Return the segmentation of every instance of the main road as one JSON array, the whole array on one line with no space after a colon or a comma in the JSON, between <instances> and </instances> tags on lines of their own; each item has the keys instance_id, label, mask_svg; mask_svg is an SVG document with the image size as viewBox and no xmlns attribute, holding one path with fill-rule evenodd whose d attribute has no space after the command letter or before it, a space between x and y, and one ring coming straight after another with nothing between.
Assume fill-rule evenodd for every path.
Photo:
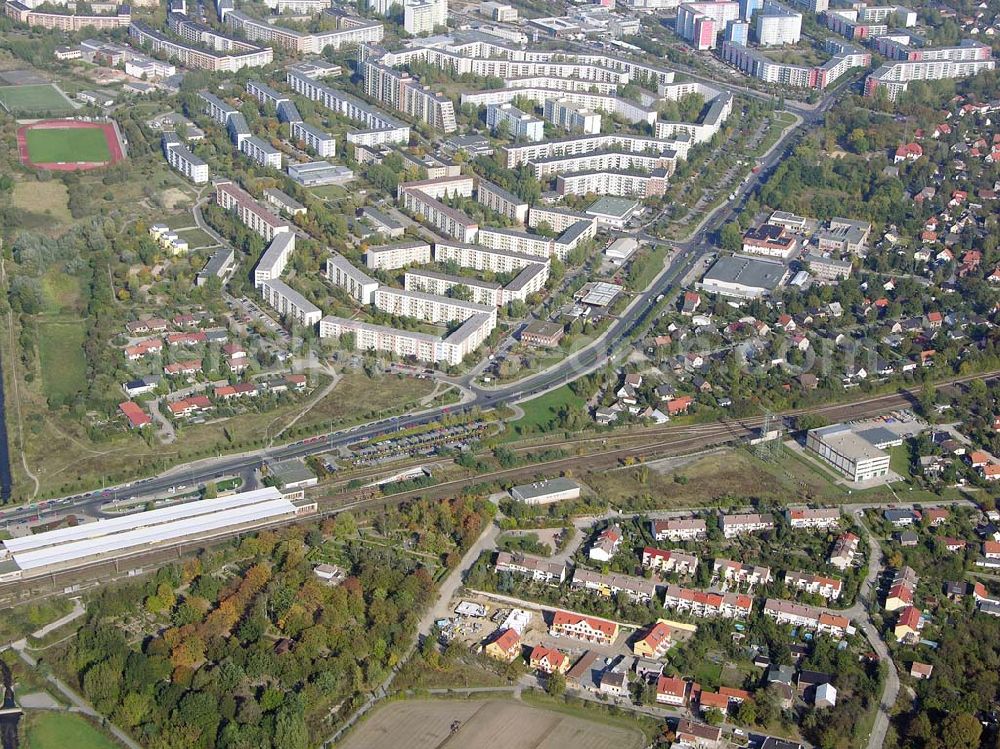
<instances>
[{"instance_id":1,"label":"main road","mask_svg":"<svg viewBox=\"0 0 1000 749\"><path fill-rule=\"evenodd\" d=\"M670 243L678 250L645 290L640 292L600 337L548 369L503 387L486 388L473 384L471 374L458 381L473 394L461 404L434 408L373 422L286 445L217 458L205 459L175 467L155 477L87 494L25 505L0 513L0 520L9 523L21 522L36 516L41 509L56 509L61 512L74 511L96 514L100 505L112 498L161 495L183 485L190 488L226 476L248 474L266 461L299 458L333 450L386 433L434 422L446 415L522 402L554 389L603 367L627 350L633 336L649 323L658 310L657 298L672 299L680 290L681 280L714 249L711 239L719 228L735 216L751 192L768 178L801 135L818 123L851 81L846 81L830 92L819 105L809 111L798 109L800 121L786 129L766 155L759 160L760 169L741 185L733 199L713 209L685 240Z\"/></svg>"}]
</instances>

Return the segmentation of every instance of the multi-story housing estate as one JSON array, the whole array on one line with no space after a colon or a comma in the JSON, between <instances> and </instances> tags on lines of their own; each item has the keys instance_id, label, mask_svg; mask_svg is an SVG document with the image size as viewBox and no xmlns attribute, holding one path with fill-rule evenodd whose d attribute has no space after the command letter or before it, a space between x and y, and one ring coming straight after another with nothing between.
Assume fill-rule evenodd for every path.
<instances>
[{"instance_id":1,"label":"multi-story housing estate","mask_svg":"<svg viewBox=\"0 0 1000 749\"><path fill-rule=\"evenodd\" d=\"M398 243L369 247L366 251L365 256L366 266L370 269L396 269L415 264L425 264L431 262L432 254L432 247L428 242L414 241L406 241Z\"/></svg>"},{"instance_id":2,"label":"multi-story housing estate","mask_svg":"<svg viewBox=\"0 0 1000 749\"><path fill-rule=\"evenodd\" d=\"M560 172L580 171L600 167L585 160L576 162L569 160L595 153L619 153L633 156L637 167L645 167L645 171L667 166L680 158L686 158L692 142L691 137L685 134L672 139L660 139L619 133L609 134L578 136L535 143L511 144L501 149L501 161L508 168L515 169L523 164L533 164L536 178L540 178ZM616 162L620 168L626 168L626 162ZM555 161L558 157L567 161Z\"/></svg>"},{"instance_id":3,"label":"multi-story housing estate","mask_svg":"<svg viewBox=\"0 0 1000 749\"><path fill-rule=\"evenodd\" d=\"M715 48L717 35L723 31L729 21L737 20L740 16L740 7L738 2L699 2L685 3L678 6L676 26L677 34L687 41L697 50L707 50Z\"/></svg>"},{"instance_id":4,"label":"multi-story housing estate","mask_svg":"<svg viewBox=\"0 0 1000 749\"><path fill-rule=\"evenodd\" d=\"M615 622L569 612L558 610L554 613L549 631L552 635L565 636L607 646L613 644L619 633L619 625Z\"/></svg>"},{"instance_id":5,"label":"multi-story housing estate","mask_svg":"<svg viewBox=\"0 0 1000 749\"><path fill-rule=\"evenodd\" d=\"M800 40L802 19L801 13L794 11L776 0L764 0L761 9L757 12L756 19L755 33L758 44L763 47L776 46L788 44L796 44Z\"/></svg>"},{"instance_id":6,"label":"multi-story housing estate","mask_svg":"<svg viewBox=\"0 0 1000 749\"><path fill-rule=\"evenodd\" d=\"M564 96L558 99L546 99L544 103L544 118L548 121L571 132L575 132L587 134L598 134L601 130L601 115L597 112L578 105L570 99Z\"/></svg>"},{"instance_id":7,"label":"multi-story housing estate","mask_svg":"<svg viewBox=\"0 0 1000 749\"><path fill-rule=\"evenodd\" d=\"M404 289L444 296L459 286L467 290L469 300L477 304L497 306L502 306L502 288L501 284L464 276L450 275L422 269L408 269L404 276Z\"/></svg>"},{"instance_id":8,"label":"multi-story housing estate","mask_svg":"<svg viewBox=\"0 0 1000 749\"><path fill-rule=\"evenodd\" d=\"M273 50L269 47L259 47L243 43L230 54L224 54L214 50L173 39L158 31L144 22L133 20L129 26L129 35L135 44L154 53L161 54L187 68L208 70L215 72L234 72L249 67L259 67L270 64L273 60Z\"/></svg>"},{"instance_id":9,"label":"multi-story housing estate","mask_svg":"<svg viewBox=\"0 0 1000 749\"><path fill-rule=\"evenodd\" d=\"M744 45L724 40L720 47L721 58L748 75L770 83L804 88L823 89L853 68L868 67L871 63L871 53L847 43L840 44L832 40L827 40L827 48L833 55L824 65L815 66L801 65L777 62L759 52Z\"/></svg>"},{"instance_id":10,"label":"multi-story housing estate","mask_svg":"<svg viewBox=\"0 0 1000 749\"><path fill-rule=\"evenodd\" d=\"M447 0L402 0L404 29L409 34L416 35L433 33L436 27L445 26L447 22L448 4Z\"/></svg>"},{"instance_id":11,"label":"multi-story housing estate","mask_svg":"<svg viewBox=\"0 0 1000 749\"><path fill-rule=\"evenodd\" d=\"M346 45L350 45L381 42L385 29L381 23L345 16L331 16L337 20L339 26L336 30L311 33L295 30L252 17L240 11L232 10L226 14L225 23L251 41L260 42L300 54L320 54L328 47L338 49Z\"/></svg>"},{"instance_id":12,"label":"multi-story housing estate","mask_svg":"<svg viewBox=\"0 0 1000 749\"><path fill-rule=\"evenodd\" d=\"M254 286L259 289L264 282L280 278L295 247L295 232L287 231L276 235L262 254L254 270Z\"/></svg>"},{"instance_id":13,"label":"multi-story housing estate","mask_svg":"<svg viewBox=\"0 0 1000 749\"><path fill-rule=\"evenodd\" d=\"M765 566L746 565L732 560L718 558L713 560L713 577L717 578L722 583L731 583L739 585L755 586L769 584L772 578L770 568Z\"/></svg>"},{"instance_id":14,"label":"multi-story housing estate","mask_svg":"<svg viewBox=\"0 0 1000 749\"><path fill-rule=\"evenodd\" d=\"M197 184L207 183L209 178L208 164L192 153L174 132L164 132L162 138L162 147L166 158L171 167L177 170L188 179Z\"/></svg>"},{"instance_id":15,"label":"multi-story housing estate","mask_svg":"<svg viewBox=\"0 0 1000 749\"><path fill-rule=\"evenodd\" d=\"M216 183L216 203L226 210L234 210L241 221L252 230L261 236L268 242L272 241L277 234L284 232L289 232L293 229L290 224L276 216L241 188L229 181Z\"/></svg>"},{"instance_id":16,"label":"multi-story housing estate","mask_svg":"<svg viewBox=\"0 0 1000 749\"><path fill-rule=\"evenodd\" d=\"M306 147L318 156L327 157L336 155L336 142L333 136L307 123L301 121L291 122L291 138L305 143Z\"/></svg>"},{"instance_id":17,"label":"multi-story housing estate","mask_svg":"<svg viewBox=\"0 0 1000 749\"><path fill-rule=\"evenodd\" d=\"M282 160L281 152L262 139L256 136L250 135L239 140L239 149L258 165L281 170Z\"/></svg>"},{"instance_id":18,"label":"multi-story housing estate","mask_svg":"<svg viewBox=\"0 0 1000 749\"><path fill-rule=\"evenodd\" d=\"M499 112L494 111L493 118L495 122L503 119L504 107L511 107L508 111L510 117L516 117L525 126L518 126L512 121L508 121L510 136L530 140L541 140L544 122L513 106L514 100L526 100L544 108L551 102L559 102L561 106L570 106L590 111L597 110L619 117L631 123L652 125L656 122L657 110L614 94L585 90L569 90L534 85L528 86L524 80L516 80L507 88L463 93L461 99L463 105L469 104L487 108L487 123L491 118L491 109L500 108ZM544 85L552 82L543 80ZM600 132L599 124L596 133Z\"/></svg>"},{"instance_id":19,"label":"multi-story housing estate","mask_svg":"<svg viewBox=\"0 0 1000 749\"><path fill-rule=\"evenodd\" d=\"M841 514L839 508L790 508L785 512L790 526L797 529L828 529L839 526Z\"/></svg>"},{"instance_id":20,"label":"multi-story housing estate","mask_svg":"<svg viewBox=\"0 0 1000 749\"><path fill-rule=\"evenodd\" d=\"M993 70L995 66L991 48L985 44L967 39L955 47L910 49L904 45L900 45L901 49L897 52L897 47L886 46L887 56L895 60L882 66L865 80L865 95L872 96L880 89L885 89L890 100L894 100L901 92L906 91L910 81L951 79L970 77L987 70Z\"/></svg>"},{"instance_id":21,"label":"multi-story housing estate","mask_svg":"<svg viewBox=\"0 0 1000 749\"><path fill-rule=\"evenodd\" d=\"M379 285L378 281L370 277L351 263L340 254L333 252L326 262L325 269L325 277L335 286L345 289L350 296L363 304L371 304L374 300L374 295Z\"/></svg>"},{"instance_id":22,"label":"multi-story housing estate","mask_svg":"<svg viewBox=\"0 0 1000 749\"><path fill-rule=\"evenodd\" d=\"M454 132L457 128L453 102L441 93L435 93L408 74L377 62L372 58L365 60L362 70L366 95L393 108L446 133Z\"/></svg>"},{"instance_id":23,"label":"multi-story housing estate","mask_svg":"<svg viewBox=\"0 0 1000 749\"><path fill-rule=\"evenodd\" d=\"M750 615L753 599L747 595L731 593L722 594L697 590L671 584L666 587L664 599L664 607L701 618L710 618L745 619Z\"/></svg>"},{"instance_id":24,"label":"multi-story housing estate","mask_svg":"<svg viewBox=\"0 0 1000 749\"><path fill-rule=\"evenodd\" d=\"M552 238L513 229L508 229L497 227L484 227L479 230L477 237L477 242L487 248L509 252L538 256L542 258L550 257L555 251L555 242Z\"/></svg>"},{"instance_id":25,"label":"multi-story housing estate","mask_svg":"<svg viewBox=\"0 0 1000 749\"><path fill-rule=\"evenodd\" d=\"M721 515L719 519L720 528L726 538L733 538L739 535L774 529L774 517L769 514L752 513L750 514L739 514Z\"/></svg>"},{"instance_id":26,"label":"multi-story housing estate","mask_svg":"<svg viewBox=\"0 0 1000 749\"><path fill-rule=\"evenodd\" d=\"M665 193L674 164L671 159L669 167L656 167L648 174L636 174L624 173L618 169L631 168L637 160L634 156L629 154L607 153L569 159L560 159L560 163L576 166L586 162L589 166L598 161L602 170L578 172L570 174L558 174L556 184L556 192L561 195L585 195L590 194L645 198L661 196ZM650 163L660 163L657 158ZM560 168L555 164L551 164L552 168Z\"/></svg>"},{"instance_id":27,"label":"multi-story housing estate","mask_svg":"<svg viewBox=\"0 0 1000 749\"><path fill-rule=\"evenodd\" d=\"M566 569L564 564L552 561L548 559L523 554L501 551L496 554L495 571L499 573L508 573L528 577L533 580L551 585L557 585L565 581Z\"/></svg>"},{"instance_id":28,"label":"multi-story housing estate","mask_svg":"<svg viewBox=\"0 0 1000 749\"><path fill-rule=\"evenodd\" d=\"M4 14L13 21L35 27L71 32L76 32L86 28L92 28L98 30L107 30L127 27L131 22L131 13L128 5L119 6L113 14L80 13L82 14L34 10L18 0L8 0L4 5Z\"/></svg>"},{"instance_id":29,"label":"multi-story housing estate","mask_svg":"<svg viewBox=\"0 0 1000 749\"><path fill-rule=\"evenodd\" d=\"M673 550L664 550L652 547L644 547L642 554L642 567L656 571L675 573L680 576L687 576L695 573L698 565L698 557L684 552Z\"/></svg>"},{"instance_id":30,"label":"multi-story housing estate","mask_svg":"<svg viewBox=\"0 0 1000 749\"><path fill-rule=\"evenodd\" d=\"M492 130L496 131L502 126L515 141L524 140L535 142L542 140L544 136L544 122L509 103L491 103L486 108L486 123Z\"/></svg>"},{"instance_id":31,"label":"multi-story housing estate","mask_svg":"<svg viewBox=\"0 0 1000 749\"><path fill-rule=\"evenodd\" d=\"M537 230L540 225L546 224L550 230L559 233L563 232L580 221L591 223L596 231L597 223L596 217L561 207L540 205L531 206L527 220L528 226Z\"/></svg>"},{"instance_id":32,"label":"multi-story housing estate","mask_svg":"<svg viewBox=\"0 0 1000 749\"><path fill-rule=\"evenodd\" d=\"M852 633L854 629L850 624L850 620L846 617L828 613L821 609L814 607L783 600L769 598L765 602L763 611L765 615L775 620L780 624L789 624L793 626L816 630L822 634L828 634L838 638Z\"/></svg>"},{"instance_id":33,"label":"multi-story housing estate","mask_svg":"<svg viewBox=\"0 0 1000 749\"><path fill-rule=\"evenodd\" d=\"M859 537L852 533L845 533L835 541L828 559L828 563L842 571L846 571L852 565L858 549L860 541Z\"/></svg>"},{"instance_id":34,"label":"multi-story housing estate","mask_svg":"<svg viewBox=\"0 0 1000 749\"><path fill-rule=\"evenodd\" d=\"M614 573L610 574L604 574L577 567L573 572L572 587L576 589L594 590L605 596L616 596L625 595L631 602L643 604L647 603L654 597L656 587L655 583L644 578Z\"/></svg>"},{"instance_id":35,"label":"multi-story housing estate","mask_svg":"<svg viewBox=\"0 0 1000 749\"><path fill-rule=\"evenodd\" d=\"M318 323L322 315L321 311L298 292L279 279L272 279L262 283L260 287L261 294L264 301L281 315L295 321L304 326L311 326Z\"/></svg>"},{"instance_id":36,"label":"multi-story housing estate","mask_svg":"<svg viewBox=\"0 0 1000 749\"><path fill-rule=\"evenodd\" d=\"M463 322L476 315L485 314L496 318L497 308L450 297L435 295L413 290L398 289L386 286L381 286L375 291L374 302L375 307L393 315L411 317L433 323Z\"/></svg>"},{"instance_id":37,"label":"multi-story housing estate","mask_svg":"<svg viewBox=\"0 0 1000 749\"><path fill-rule=\"evenodd\" d=\"M397 200L407 210L418 215L447 235L465 243L474 241L480 227L468 215L441 202L440 198L454 196L472 197L475 180L471 177L460 176L454 177L403 183L397 187Z\"/></svg>"},{"instance_id":38,"label":"multi-story housing estate","mask_svg":"<svg viewBox=\"0 0 1000 749\"><path fill-rule=\"evenodd\" d=\"M842 590L842 581L838 579L799 571L786 571L784 581L786 587L818 595L829 600L834 600L840 597Z\"/></svg>"},{"instance_id":39,"label":"multi-story housing estate","mask_svg":"<svg viewBox=\"0 0 1000 749\"><path fill-rule=\"evenodd\" d=\"M526 222L528 214L528 204L509 191L483 178L479 178L477 182L476 193L477 202L498 213L522 225Z\"/></svg>"},{"instance_id":40,"label":"multi-story housing estate","mask_svg":"<svg viewBox=\"0 0 1000 749\"><path fill-rule=\"evenodd\" d=\"M651 529L653 537L658 541L682 541L697 540L705 538L707 534L707 528L705 520L700 518L685 518L683 519L659 520L651 520Z\"/></svg>"},{"instance_id":41,"label":"multi-story housing estate","mask_svg":"<svg viewBox=\"0 0 1000 749\"><path fill-rule=\"evenodd\" d=\"M325 85L299 69L292 67L286 70L286 81L295 92L312 100L340 115L362 124L367 129L360 131L348 132L346 138L348 142L359 145L372 146L390 143L409 143L410 127L386 113L366 103L352 95Z\"/></svg>"}]
</instances>

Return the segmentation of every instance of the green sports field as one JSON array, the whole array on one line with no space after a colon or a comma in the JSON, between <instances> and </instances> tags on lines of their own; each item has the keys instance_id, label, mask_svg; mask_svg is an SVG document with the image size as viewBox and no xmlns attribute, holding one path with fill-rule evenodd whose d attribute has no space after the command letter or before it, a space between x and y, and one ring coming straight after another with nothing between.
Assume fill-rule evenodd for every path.
<instances>
[{"instance_id":1,"label":"green sports field","mask_svg":"<svg viewBox=\"0 0 1000 749\"><path fill-rule=\"evenodd\" d=\"M51 112L56 113L73 111L74 107L61 91L52 84L35 84L31 85L0 86L0 105L9 112L20 113L32 113Z\"/></svg>"},{"instance_id":2,"label":"green sports field","mask_svg":"<svg viewBox=\"0 0 1000 749\"><path fill-rule=\"evenodd\" d=\"M104 131L97 128L46 128L44 129L30 129L25 132L30 160L36 164L59 162L104 162L112 159Z\"/></svg>"}]
</instances>

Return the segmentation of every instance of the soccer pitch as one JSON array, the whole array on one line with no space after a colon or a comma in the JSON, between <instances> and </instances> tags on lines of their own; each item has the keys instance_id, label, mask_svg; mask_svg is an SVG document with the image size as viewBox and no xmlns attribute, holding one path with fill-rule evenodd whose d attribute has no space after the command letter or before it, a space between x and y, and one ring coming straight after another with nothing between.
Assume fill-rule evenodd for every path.
<instances>
[{"instance_id":1,"label":"soccer pitch","mask_svg":"<svg viewBox=\"0 0 1000 749\"><path fill-rule=\"evenodd\" d=\"M104 130L99 128L45 128L27 130L26 135L29 156L32 163L37 164L60 162L106 162L111 160L111 154Z\"/></svg>"},{"instance_id":2,"label":"soccer pitch","mask_svg":"<svg viewBox=\"0 0 1000 749\"><path fill-rule=\"evenodd\" d=\"M38 84L34 85L0 86L0 105L9 112L66 112L74 109L71 103L62 92L52 84Z\"/></svg>"}]
</instances>

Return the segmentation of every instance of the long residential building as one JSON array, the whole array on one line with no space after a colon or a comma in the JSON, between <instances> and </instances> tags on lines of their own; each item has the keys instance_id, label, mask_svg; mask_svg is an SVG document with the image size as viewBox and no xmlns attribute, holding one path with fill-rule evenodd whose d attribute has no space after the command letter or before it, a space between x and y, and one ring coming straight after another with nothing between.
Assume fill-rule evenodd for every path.
<instances>
[{"instance_id":1,"label":"long residential building","mask_svg":"<svg viewBox=\"0 0 1000 749\"><path fill-rule=\"evenodd\" d=\"M618 170L623 161L629 162L629 168L636 160L633 155L612 153L561 160L561 163L575 166L584 162L592 164L596 161L601 163L602 170L570 173L558 173L556 181L556 192L561 195L585 195L589 194L644 198L661 196L665 193L675 162L669 161L669 167L656 167L648 174L630 174Z\"/></svg>"},{"instance_id":2,"label":"long residential building","mask_svg":"<svg viewBox=\"0 0 1000 749\"><path fill-rule=\"evenodd\" d=\"M325 276L333 285L345 289L349 295L363 304L371 304L374 300L374 295L379 286L379 282L369 276L359 269L338 253L333 252L327 260L325 267Z\"/></svg>"},{"instance_id":3,"label":"long residential building","mask_svg":"<svg viewBox=\"0 0 1000 749\"><path fill-rule=\"evenodd\" d=\"M631 602L643 604L648 603L654 597L656 588L655 583L644 578L614 573L610 574L605 574L578 567L573 572L572 587L576 589L594 590L605 596L616 596L625 595Z\"/></svg>"},{"instance_id":4,"label":"long residential building","mask_svg":"<svg viewBox=\"0 0 1000 749\"><path fill-rule=\"evenodd\" d=\"M805 88L824 89L851 69L861 67L868 67L871 63L871 53L849 44L832 43L828 40L828 47L834 55L821 66L807 66L776 62L763 54L744 45L723 41L719 48L722 59L748 75L770 83Z\"/></svg>"},{"instance_id":5,"label":"long residential building","mask_svg":"<svg viewBox=\"0 0 1000 749\"><path fill-rule=\"evenodd\" d=\"M497 573L508 573L528 577L533 580L551 585L557 585L563 582L566 576L566 565L548 559L524 554L498 551L494 568Z\"/></svg>"},{"instance_id":6,"label":"long residential building","mask_svg":"<svg viewBox=\"0 0 1000 749\"><path fill-rule=\"evenodd\" d=\"M596 110L620 117L633 124L644 123L653 126L657 117L657 110L614 95L575 90L571 91L556 88L540 87L518 87L463 93L461 103L487 108L487 124L495 128L495 122L490 122L491 112L498 118L505 112L511 113L503 119L507 122L511 136L537 141L542 139L543 121L514 107L511 103L516 99L524 99L544 107L555 101L562 102L561 106L571 106L592 111ZM588 131L600 133L599 115L597 129ZM522 127L521 122L529 123Z\"/></svg>"},{"instance_id":7,"label":"long residential building","mask_svg":"<svg viewBox=\"0 0 1000 749\"><path fill-rule=\"evenodd\" d=\"M827 529L839 526L841 515L839 508L790 508L785 512L791 528Z\"/></svg>"},{"instance_id":8,"label":"long residential building","mask_svg":"<svg viewBox=\"0 0 1000 749\"><path fill-rule=\"evenodd\" d=\"M642 567L661 572L675 573L680 576L692 575L696 572L698 564L698 558L693 555L674 550L664 550L652 547L644 547L642 554Z\"/></svg>"},{"instance_id":9,"label":"long residential building","mask_svg":"<svg viewBox=\"0 0 1000 749\"><path fill-rule=\"evenodd\" d=\"M732 514L720 516L719 521L720 528L726 538L733 538L744 534L770 530L773 530L775 526L773 516L769 514L750 513L752 514Z\"/></svg>"},{"instance_id":10,"label":"long residential building","mask_svg":"<svg viewBox=\"0 0 1000 749\"><path fill-rule=\"evenodd\" d=\"M432 247L429 243L420 241L406 241L385 245L374 246L368 248L365 255L366 265L369 269L399 269L410 265L430 263L432 258Z\"/></svg>"},{"instance_id":11,"label":"long residential building","mask_svg":"<svg viewBox=\"0 0 1000 749\"><path fill-rule=\"evenodd\" d=\"M298 292L279 279L271 279L261 283L260 289L263 300L280 315L307 327L315 325L321 320L322 312Z\"/></svg>"},{"instance_id":12,"label":"long residential building","mask_svg":"<svg viewBox=\"0 0 1000 749\"><path fill-rule=\"evenodd\" d=\"M366 95L414 118L446 133L453 132L458 128L452 101L443 94L434 92L404 72L367 60L364 64L362 70Z\"/></svg>"},{"instance_id":13,"label":"long residential building","mask_svg":"<svg viewBox=\"0 0 1000 749\"><path fill-rule=\"evenodd\" d=\"M765 601L763 610L765 615L775 620L780 624L789 624L793 626L817 630L818 632L840 638L847 634L853 634L854 628L847 617L828 613L822 609L779 599L769 599Z\"/></svg>"},{"instance_id":14,"label":"long residential building","mask_svg":"<svg viewBox=\"0 0 1000 749\"><path fill-rule=\"evenodd\" d=\"M336 155L336 142L333 136L307 123L299 121L291 123L291 139L302 141L308 149L318 156L325 157Z\"/></svg>"},{"instance_id":15,"label":"long residential building","mask_svg":"<svg viewBox=\"0 0 1000 749\"><path fill-rule=\"evenodd\" d=\"M478 178L476 185L476 196L477 202L498 213L523 225L527 220L529 208L528 204L509 191L483 178Z\"/></svg>"},{"instance_id":16,"label":"long residential building","mask_svg":"<svg viewBox=\"0 0 1000 749\"><path fill-rule=\"evenodd\" d=\"M286 72L286 80L294 91L349 119L362 124L366 129L361 131L349 132L346 137L348 142L360 145L371 146L390 143L408 143L410 134L409 126L375 107L348 93L330 87L318 81L297 68L288 68Z\"/></svg>"},{"instance_id":17,"label":"long residential building","mask_svg":"<svg viewBox=\"0 0 1000 749\"><path fill-rule=\"evenodd\" d=\"M486 314L496 317L496 308L459 299L431 294L413 290L399 289L381 285L374 293L374 307L393 315L411 317L435 324L439 323L462 322L478 314Z\"/></svg>"},{"instance_id":18,"label":"long residential building","mask_svg":"<svg viewBox=\"0 0 1000 749\"><path fill-rule=\"evenodd\" d=\"M989 46L966 39L961 46L949 48L913 50L913 57L909 57L904 61L893 61L882 66L868 77L865 82L865 95L872 96L881 88L885 89L890 100L894 100L901 93L906 91L910 81L919 80L935 80L971 77L981 72L994 69L996 64Z\"/></svg>"},{"instance_id":19,"label":"long residential building","mask_svg":"<svg viewBox=\"0 0 1000 749\"><path fill-rule=\"evenodd\" d=\"M207 164L191 152L174 132L164 132L162 138L162 147L166 158L171 167L175 169L196 184L203 184L208 182L209 176L209 169Z\"/></svg>"},{"instance_id":20,"label":"long residential building","mask_svg":"<svg viewBox=\"0 0 1000 749\"><path fill-rule=\"evenodd\" d=\"M409 269L405 272L404 281L405 290L421 291L425 293L444 296L456 288L463 288L467 291L470 301L483 305L502 306L502 284L468 277L444 274L422 269Z\"/></svg>"},{"instance_id":21,"label":"long residential building","mask_svg":"<svg viewBox=\"0 0 1000 749\"><path fill-rule=\"evenodd\" d=\"M713 562L713 577L718 578L719 582L751 586L765 585L771 582L772 577L770 567L745 564L728 559L716 558Z\"/></svg>"},{"instance_id":22,"label":"long residential building","mask_svg":"<svg viewBox=\"0 0 1000 749\"><path fill-rule=\"evenodd\" d=\"M131 15L129 5L119 6L114 14L82 14L35 10L16 0L7 0L4 6L4 14L16 22L39 28L54 29L67 32L76 32L86 28L92 28L98 30L107 30L127 27L131 22Z\"/></svg>"},{"instance_id":23,"label":"long residential building","mask_svg":"<svg viewBox=\"0 0 1000 749\"><path fill-rule=\"evenodd\" d=\"M468 355L472 353L484 342L495 327L496 315L494 309L492 314L476 314L469 318L453 333L445 337L399 329L331 316L320 319L320 338L341 338L346 335L353 336L355 350L373 350L387 352L400 357L410 357L416 360L431 363L443 362L456 367Z\"/></svg>"},{"instance_id":24,"label":"long residential building","mask_svg":"<svg viewBox=\"0 0 1000 749\"><path fill-rule=\"evenodd\" d=\"M250 135L239 140L239 149L253 161L258 165L281 170L282 158L281 152L276 149L269 143L257 136Z\"/></svg>"},{"instance_id":25,"label":"long residential building","mask_svg":"<svg viewBox=\"0 0 1000 749\"><path fill-rule=\"evenodd\" d=\"M244 48L229 54L224 54L170 38L142 21L132 21L129 27L130 38L140 47L151 52L162 54L177 62L185 68L203 69L215 72L234 72L249 67L259 67L270 64L273 60L273 50L269 47L259 47L244 44Z\"/></svg>"},{"instance_id":26,"label":"long residential building","mask_svg":"<svg viewBox=\"0 0 1000 749\"><path fill-rule=\"evenodd\" d=\"M479 229L478 224L462 211L452 208L426 192L423 185L419 187L404 182L398 189L398 199L401 206L407 210L423 218L430 224L445 234L462 242L471 242L475 240Z\"/></svg>"},{"instance_id":27,"label":"long residential building","mask_svg":"<svg viewBox=\"0 0 1000 749\"><path fill-rule=\"evenodd\" d=\"M619 625L615 622L569 612L556 610L551 621L550 633L561 636L565 636L607 646L613 644L619 633Z\"/></svg>"},{"instance_id":28,"label":"long residential building","mask_svg":"<svg viewBox=\"0 0 1000 749\"><path fill-rule=\"evenodd\" d=\"M240 11L232 10L226 14L225 23L249 40L263 43L300 54L320 54L328 47L339 49L346 45L356 45L380 42L384 35L384 28L381 23L360 19L351 19L340 28L332 31L309 33L287 28L254 18ZM338 19L338 24L349 18L345 16L333 16Z\"/></svg>"},{"instance_id":29,"label":"long residential building","mask_svg":"<svg viewBox=\"0 0 1000 749\"><path fill-rule=\"evenodd\" d=\"M254 286L259 289L264 282L280 278L295 247L295 234L291 230L277 234L263 253L254 270Z\"/></svg>"},{"instance_id":30,"label":"long residential building","mask_svg":"<svg viewBox=\"0 0 1000 749\"><path fill-rule=\"evenodd\" d=\"M682 518L669 520L651 520L651 531L654 538L658 541L668 540L673 541L689 541L705 539L707 532L707 525L704 519L698 518Z\"/></svg>"},{"instance_id":31,"label":"long residential building","mask_svg":"<svg viewBox=\"0 0 1000 749\"><path fill-rule=\"evenodd\" d=\"M722 594L691 589L672 584L667 586L664 598L664 607L701 618L747 619L751 612L753 600L749 595L730 593Z\"/></svg>"},{"instance_id":32,"label":"long residential building","mask_svg":"<svg viewBox=\"0 0 1000 749\"><path fill-rule=\"evenodd\" d=\"M536 143L512 144L500 149L503 166L513 169L528 163L538 165L559 157L580 157L597 152L629 154L642 158L655 160L645 164L647 171L680 158L686 158L692 142L689 136L667 139L660 139L619 133L579 136ZM597 167L582 162L578 164L562 164L540 169L536 166L536 176L541 177L561 170L576 171Z\"/></svg>"},{"instance_id":33,"label":"long residential building","mask_svg":"<svg viewBox=\"0 0 1000 749\"><path fill-rule=\"evenodd\" d=\"M842 590L842 581L838 579L799 571L786 571L784 581L786 587L817 595L829 600L835 600L840 597Z\"/></svg>"},{"instance_id":34,"label":"long residential building","mask_svg":"<svg viewBox=\"0 0 1000 749\"><path fill-rule=\"evenodd\" d=\"M228 181L216 183L216 202L223 208L227 210L235 210L237 215L244 224L261 236L268 242L272 241L277 234L292 231L292 226L287 222L279 218L253 198L249 193L233 183Z\"/></svg>"}]
</instances>

